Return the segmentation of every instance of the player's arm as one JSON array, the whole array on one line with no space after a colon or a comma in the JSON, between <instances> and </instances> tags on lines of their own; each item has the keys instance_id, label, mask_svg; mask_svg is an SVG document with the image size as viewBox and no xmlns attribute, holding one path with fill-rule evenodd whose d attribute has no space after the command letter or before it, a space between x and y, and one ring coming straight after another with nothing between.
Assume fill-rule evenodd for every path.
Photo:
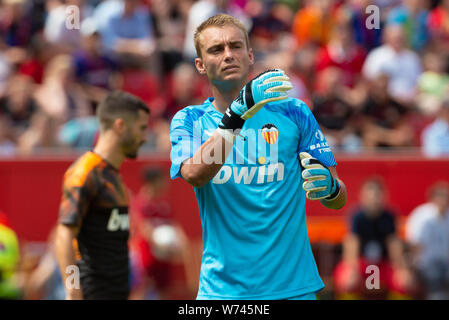
<instances>
[{"instance_id":1,"label":"player's arm","mask_svg":"<svg viewBox=\"0 0 449 320\"><path fill-rule=\"evenodd\" d=\"M351 232L345 238L343 242L343 257L342 257L345 262L346 263L351 266L356 266L358 262L359 258L360 250L360 241L358 235L355 234Z\"/></svg>"},{"instance_id":2,"label":"player's arm","mask_svg":"<svg viewBox=\"0 0 449 320\"><path fill-rule=\"evenodd\" d=\"M302 176L305 181L303 184L303 188L306 192L307 199L312 200L319 200L326 208L338 210L342 208L346 203L347 199L347 193L345 185L342 180L338 178L338 175L335 167L328 167L318 160L306 152L301 152L300 156L302 169L303 167Z\"/></svg>"},{"instance_id":3,"label":"player's arm","mask_svg":"<svg viewBox=\"0 0 449 320\"><path fill-rule=\"evenodd\" d=\"M405 256L404 252L404 248L402 242L394 233L387 238L387 248L390 260L393 267L398 269L405 268L408 266Z\"/></svg>"},{"instance_id":4,"label":"player's arm","mask_svg":"<svg viewBox=\"0 0 449 320\"><path fill-rule=\"evenodd\" d=\"M181 167L181 175L188 183L195 187L202 187L216 175L224 163L230 151L235 140L235 136L231 133L229 133L227 139L217 130L196 152L193 157L186 160Z\"/></svg>"},{"instance_id":5,"label":"player's arm","mask_svg":"<svg viewBox=\"0 0 449 320\"><path fill-rule=\"evenodd\" d=\"M83 298L81 288L71 288L67 286L67 279L70 274L67 273L67 267L76 265L75 251L73 246L73 242L77 235L78 235L79 229L78 227L59 224L57 227L55 239L55 244L56 254L62 277L67 296L66 295L66 299L71 300L78 300Z\"/></svg>"},{"instance_id":6,"label":"player's arm","mask_svg":"<svg viewBox=\"0 0 449 320\"><path fill-rule=\"evenodd\" d=\"M98 189L97 178L95 175L95 171L86 169L82 165L68 170L64 177L62 198L60 204L58 225L56 230L55 241L55 245L56 255L60 269L61 274L66 292L66 299L82 299L82 287L71 288L66 281L68 276L74 273L67 274L67 267L72 266L76 266L76 257L74 243L81 228L83 219L87 213L88 204L92 201ZM71 285L73 282L68 281Z\"/></svg>"},{"instance_id":7,"label":"player's arm","mask_svg":"<svg viewBox=\"0 0 449 320\"><path fill-rule=\"evenodd\" d=\"M286 91L290 90L292 86L288 78L282 70L277 69L267 71L262 73L246 84L238 96L229 107L224 114L218 129L214 133L195 153L192 157L186 160L181 167L181 175L187 182L196 187L200 187L204 185L214 177L221 168L230 152L235 140L236 136L242 128L245 121L250 118L269 102L281 100L287 98Z\"/></svg>"}]
</instances>

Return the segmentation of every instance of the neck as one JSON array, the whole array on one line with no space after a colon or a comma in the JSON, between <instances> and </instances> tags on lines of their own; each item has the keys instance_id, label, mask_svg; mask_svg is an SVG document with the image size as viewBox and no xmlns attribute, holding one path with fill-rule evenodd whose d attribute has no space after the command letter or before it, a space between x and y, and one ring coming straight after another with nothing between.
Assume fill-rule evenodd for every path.
<instances>
[{"instance_id":1,"label":"neck","mask_svg":"<svg viewBox=\"0 0 449 320\"><path fill-rule=\"evenodd\" d=\"M213 105L215 109L224 114L226 110L231 104L235 98L236 98L243 87L245 83L243 80L241 84L226 87L226 85L221 86L216 84L212 84L212 93L214 98Z\"/></svg>"},{"instance_id":2,"label":"neck","mask_svg":"<svg viewBox=\"0 0 449 320\"><path fill-rule=\"evenodd\" d=\"M125 157L121 151L120 151L118 142L116 137L112 133L108 132L103 132L100 136L96 145L93 151L117 169L119 169L121 165L125 159Z\"/></svg>"}]
</instances>

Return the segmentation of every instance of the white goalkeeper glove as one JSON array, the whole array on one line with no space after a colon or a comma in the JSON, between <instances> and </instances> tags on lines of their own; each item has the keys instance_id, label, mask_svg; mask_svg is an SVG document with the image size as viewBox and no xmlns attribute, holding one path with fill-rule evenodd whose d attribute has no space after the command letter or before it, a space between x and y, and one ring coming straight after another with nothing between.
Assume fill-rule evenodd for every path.
<instances>
[{"instance_id":1,"label":"white goalkeeper glove","mask_svg":"<svg viewBox=\"0 0 449 320\"><path fill-rule=\"evenodd\" d=\"M300 157L301 165L303 169L302 176L305 181L302 186L306 193L307 200L317 200L322 199L331 200L338 196L341 187L339 182L331 174L330 170L323 163L306 152L301 152Z\"/></svg>"},{"instance_id":2,"label":"white goalkeeper glove","mask_svg":"<svg viewBox=\"0 0 449 320\"><path fill-rule=\"evenodd\" d=\"M270 102L286 99L287 97L287 91L293 88L289 78L280 68L263 72L246 84L240 92L239 96L235 99L225 113L218 128L225 129L230 129L234 130L243 128L244 121L255 115L264 105Z\"/></svg>"}]
</instances>

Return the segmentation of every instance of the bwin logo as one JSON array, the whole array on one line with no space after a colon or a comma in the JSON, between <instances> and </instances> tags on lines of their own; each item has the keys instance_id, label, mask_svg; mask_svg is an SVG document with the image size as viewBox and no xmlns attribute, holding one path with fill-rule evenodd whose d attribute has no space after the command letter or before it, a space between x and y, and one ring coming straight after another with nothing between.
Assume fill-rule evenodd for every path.
<instances>
[{"instance_id":1,"label":"bwin logo","mask_svg":"<svg viewBox=\"0 0 449 320\"><path fill-rule=\"evenodd\" d=\"M232 176L234 183L239 184L241 183L246 184L250 184L254 183L254 178L257 177L255 183L260 184L273 182L276 174L276 181L282 181L284 177L284 163L276 163L263 166L255 166L247 167L233 166L233 167L225 165L220 170L213 179L211 183L218 184L223 184L228 182Z\"/></svg>"},{"instance_id":2,"label":"bwin logo","mask_svg":"<svg viewBox=\"0 0 449 320\"><path fill-rule=\"evenodd\" d=\"M119 214L119 210L116 208L114 208L111 213L107 226L107 230L110 231L115 231L122 230L120 231L128 230L129 228L129 223L128 214Z\"/></svg>"}]
</instances>

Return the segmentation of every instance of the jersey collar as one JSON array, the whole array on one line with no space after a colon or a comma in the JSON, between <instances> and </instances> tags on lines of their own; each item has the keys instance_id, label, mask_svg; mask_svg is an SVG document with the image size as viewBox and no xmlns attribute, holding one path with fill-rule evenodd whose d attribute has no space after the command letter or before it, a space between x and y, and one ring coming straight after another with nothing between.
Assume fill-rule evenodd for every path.
<instances>
[{"instance_id":1,"label":"jersey collar","mask_svg":"<svg viewBox=\"0 0 449 320\"><path fill-rule=\"evenodd\" d=\"M217 114L222 116L224 115L217 110L216 110L212 103L215 99L214 97L208 97L203 103L204 107L205 105L206 112L216 113Z\"/></svg>"}]
</instances>

